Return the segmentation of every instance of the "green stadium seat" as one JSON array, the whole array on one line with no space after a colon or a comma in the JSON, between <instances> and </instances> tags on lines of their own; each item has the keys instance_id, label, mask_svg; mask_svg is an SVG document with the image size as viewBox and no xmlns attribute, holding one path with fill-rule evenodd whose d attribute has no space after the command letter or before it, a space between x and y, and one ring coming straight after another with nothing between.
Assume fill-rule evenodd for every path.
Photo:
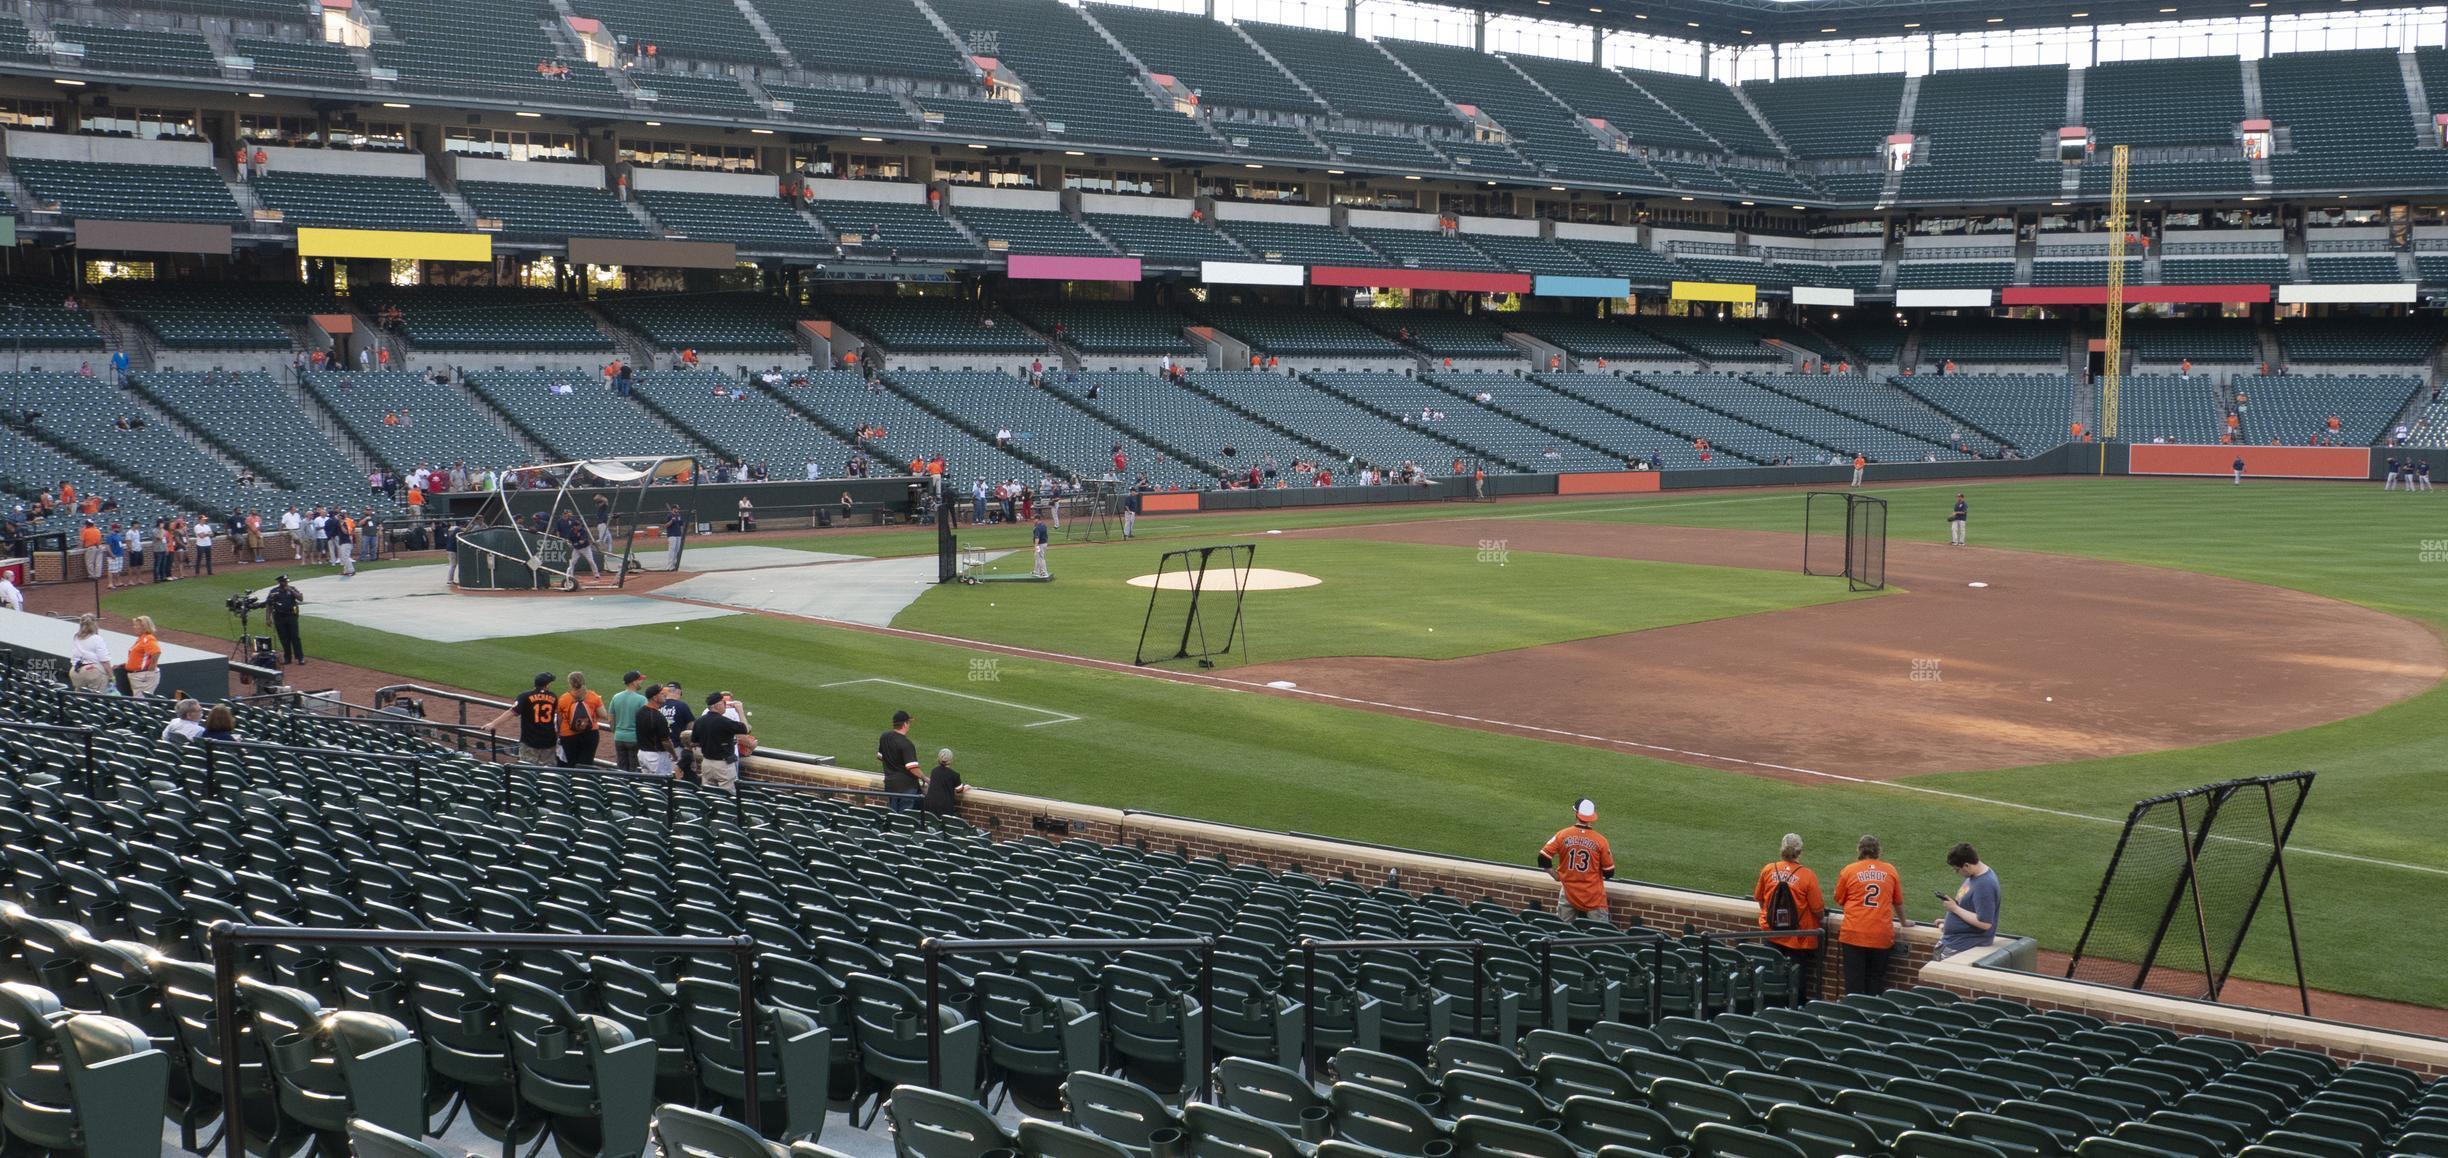
<instances>
[{"instance_id":1,"label":"green stadium seat","mask_svg":"<svg viewBox=\"0 0 2448 1158\"><path fill-rule=\"evenodd\" d=\"M1695 1152L1707 1158L1807 1158L1805 1151L1789 1142L1770 1134L1714 1122L1705 1122L1692 1129L1691 1136Z\"/></svg>"},{"instance_id":2,"label":"green stadium seat","mask_svg":"<svg viewBox=\"0 0 2448 1158\"><path fill-rule=\"evenodd\" d=\"M2004 1153L1993 1147L1974 1141L1919 1131L1908 1131L1894 1139L1893 1147L1896 1158L2009 1158Z\"/></svg>"},{"instance_id":3,"label":"green stadium seat","mask_svg":"<svg viewBox=\"0 0 2448 1158\"><path fill-rule=\"evenodd\" d=\"M1858 1118L1810 1105L1788 1103L1771 1108L1765 1119L1768 1131L1801 1151L1809 1158L1842 1158L1846 1155L1871 1155L1883 1151L1888 1143Z\"/></svg>"}]
</instances>

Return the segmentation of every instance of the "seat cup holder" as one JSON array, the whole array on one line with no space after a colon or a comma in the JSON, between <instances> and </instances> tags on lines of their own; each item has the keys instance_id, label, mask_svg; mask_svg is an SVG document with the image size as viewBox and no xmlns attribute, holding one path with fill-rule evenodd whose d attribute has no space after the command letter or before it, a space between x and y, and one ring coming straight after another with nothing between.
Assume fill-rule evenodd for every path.
<instances>
[{"instance_id":1,"label":"seat cup holder","mask_svg":"<svg viewBox=\"0 0 2448 1158\"><path fill-rule=\"evenodd\" d=\"M570 1047L570 1032L567 1027L556 1024L539 1026L535 1032L535 1047L539 1057L546 1060L558 1060L565 1057Z\"/></svg>"}]
</instances>

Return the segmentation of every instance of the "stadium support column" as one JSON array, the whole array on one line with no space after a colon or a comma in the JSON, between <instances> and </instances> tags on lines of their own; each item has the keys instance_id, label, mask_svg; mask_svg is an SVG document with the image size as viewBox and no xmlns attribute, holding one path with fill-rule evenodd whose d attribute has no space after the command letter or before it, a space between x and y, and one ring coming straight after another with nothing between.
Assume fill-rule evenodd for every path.
<instances>
[{"instance_id":1,"label":"stadium support column","mask_svg":"<svg viewBox=\"0 0 2448 1158\"><path fill-rule=\"evenodd\" d=\"M1485 10L1480 10L1472 14L1473 47L1475 51L1486 52L1486 31L1493 14Z\"/></svg>"}]
</instances>

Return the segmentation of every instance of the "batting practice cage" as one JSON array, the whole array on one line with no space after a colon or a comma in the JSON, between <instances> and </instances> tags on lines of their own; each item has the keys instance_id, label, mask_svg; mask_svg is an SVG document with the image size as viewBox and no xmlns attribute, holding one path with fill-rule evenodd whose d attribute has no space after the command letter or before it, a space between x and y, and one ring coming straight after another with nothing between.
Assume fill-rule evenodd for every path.
<instances>
[{"instance_id":1,"label":"batting practice cage","mask_svg":"<svg viewBox=\"0 0 2448 1158\"><path fill-rule=\"evenodd\" d=\"M1850 592L1883 590L1886 585L1887 502L1883 499L1846 492L1808 492L1806 500L1803 572L1807 575L1846 578Z\"/></svg>"},{"instance_id":2,"label":"batting practice cage","mask_svg":"<svg viewBox=\"0 0 2448 1158\"><path fill-rule=\"evenodd\" d=\"M1256 550L1254 543L1205 546L1169 552L1161 557L1134 663L1143 666L1187 659L1206 669L1238 649L1247 660L1242 620L1243 602Z\"/></svg>"},{"instance_id":3,"label":"batting practice cage","mask_svg":"<svg viewBox=\"0 0 2448 1158\"><path fill-rule=\"evenodd\" d=\"M692 490L697 473L688 457L636 456L553 463L504 471L499 488L487 495L469 524L456 536L452 584L470 590L575 590L582 575L618 588L635 565L630 548L640 525L661 526L663 503L677 504L693 522L696 503ZM563 529L571 516L583 527L594 566L591 570Z\"/></svg>"},{"instance_id":4,"label":"batting practice cage","mask_svg":"<svg viewBox=\"0 0 2448 1158\"><path fill-rule=\"evenodd\" d=\"M1081 492L1055 498L1049 505L1050 535L1068 543L1104 543L1114 539L1124 498L1117 483L1103 480L1081 482Z\"/></svg>"},{"instance_id":5,"label":"batting practice cage","mask_svg":"<svg viewBox=\"0 0 2448 1158\"><path fill-rule=\"evenodd\" d=\"M2282 775L2228 781L2140 801L2130 813L2066 972L2066 977L2179 996L2217 1000L2256 916L2275 881L2295 965L2299 994L2306 1013L2311 1013L2282 852L2316 774L2300 771Z\"/></svg>"}]
</instances>

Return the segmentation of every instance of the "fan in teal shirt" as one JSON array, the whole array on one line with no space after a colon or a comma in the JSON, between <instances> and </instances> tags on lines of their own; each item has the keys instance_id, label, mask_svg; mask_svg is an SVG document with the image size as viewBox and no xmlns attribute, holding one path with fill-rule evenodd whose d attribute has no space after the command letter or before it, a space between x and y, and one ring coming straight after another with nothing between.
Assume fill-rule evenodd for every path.
<instances>
[{"instance_id":1,"label":"fan in teal shirt","mask_svg":"<svg viewBox=\"0 0 2448 1158\"><path fill-rule=\"evenodd\" d=\"M647 699L640 690L642 674L631 670L625 674L623 689L612 697L608 709L612 717L616 764L626 770L635 770L637 745L636 722L638 712L647 706Z\"/></svg>"}]
</instances>

